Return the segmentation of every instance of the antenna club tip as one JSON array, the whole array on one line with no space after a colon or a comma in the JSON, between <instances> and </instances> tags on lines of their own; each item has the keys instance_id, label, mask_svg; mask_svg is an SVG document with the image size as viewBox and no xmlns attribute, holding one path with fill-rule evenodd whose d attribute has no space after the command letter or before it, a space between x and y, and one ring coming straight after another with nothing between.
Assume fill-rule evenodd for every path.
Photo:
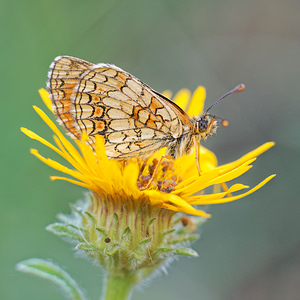
<instances>
[{"instance_id":1,"label":"antenna club tip","mask_svg":"<svg viewBox=\"0 0 300 300\"><path fill-rule=\"evenodd\" d=\"M212 105L207 109L205 113L206 113L213 107L225 98L237 92L239 92L245 89L245 85L242 83L239 84L234 88L228 92L224 95Z\"/></svg>"},{"instance_id":2,"label":"antenna club tip","mask_svg":"<svg viewBox=\"0 0 300 300\"><path fill-rule=\"evenodd\" d=\"M229 121L227 120L222 120L221 124L223 127L227 127L229 125Z\"/></svg>"},{"instance_id":3,"label":"antenna club tip","mask_svg":"<svg viewBox=\"0 0 300 300\"><path fill-rule=\"evenodd\" d=\"M242 84L237 85L235 89L236 92L239 92L245 89L245 84L241 83Z\"/></svg>"}]
</instances>

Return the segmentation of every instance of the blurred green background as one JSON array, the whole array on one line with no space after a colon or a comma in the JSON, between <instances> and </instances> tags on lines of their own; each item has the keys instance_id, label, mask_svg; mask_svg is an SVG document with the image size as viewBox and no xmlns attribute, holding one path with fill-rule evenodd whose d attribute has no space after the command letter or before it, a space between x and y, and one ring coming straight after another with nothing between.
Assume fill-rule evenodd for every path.
<instances>
[{"instance_id":1,"label":"blurred green background","mask_svg":"<svg viewBox=\"0 0 300 300\"><path fill-rule=\"evenodd\" d=\"M58 212L69 212L69 203L82 197L84 190L65 182L50 182L49 175L58 174L29 154L30 147L37 147L43 155L57 157L42 146L24 136L19 129L22 125L49 139L50 132L31 108L35 104L43 108L37 89L44 87L50 62L58 55L71 55L93 62L106 62L113 63L138 77L158 91L169 89L175 92L182 88L194 89L201 84L207 88L207 105L211 104L219 97L240 82L246 83L246 90L214 108L214 113L229 120L230 126L209 139L205 145L216 153L221 163L229 162L267 141L275 140L276 146L259 158L250 172L238 181L253 186L270 174L277 173L277 177L253 195L234 203L213 206L208 209L214 216L203 226L202 237L193 247L201 254L197 259L182 258L171 265L168 276L162 274L144 287L135 291L132 299L205 299L209 300L230 299L299 299L300 291L300 189L298 169L300 160L299 82L300 78L300 2L296 0L279 1L197 0L178 1L164 0L141 1L100 0L2 1L0 5L1 55L1 148L1 203L0 234L1 238L0 299L65 299L57 289L41 279L16 272L13 268L18 261L32 257L49 258L61 265L86 289L90 299L99 299L103 274L97 268L81 258L74 259L71 246L45 230L47 224L54 222Z\"/></svg>"}]
</instances>

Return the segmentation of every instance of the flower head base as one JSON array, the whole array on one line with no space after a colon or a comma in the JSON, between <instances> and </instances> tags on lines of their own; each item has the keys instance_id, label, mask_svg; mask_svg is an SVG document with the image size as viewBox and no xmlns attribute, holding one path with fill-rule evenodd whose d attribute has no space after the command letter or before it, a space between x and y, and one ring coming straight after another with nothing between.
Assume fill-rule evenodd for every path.
<instances>
[{"instance_id":1,"label":"flower head base","mask_svg":"<svg viewBox=\"0 0 300 300\"><path fill-rule=\"evenodd\" d=\"M95 259L112 275L121 277L127 275L134 276L134 282L140 282L162 264L172 260L175 255L198 256L195 251L186 247L193 241L198 239L199 235L195 233L196 228L204 222L204 218L184 217L169 210L151 205L146 196L138 199L119 194L113 195L93 193L87 196L85 204L79 202L73 209L72 216L59 215L60 222L49 225L47 229L53 233L68 239L76 245L76 249Z\"/></svg>"},{"instance_id":2,"label":"flower head base","mask_svg":"<svg viewBox=\"0 0 300 300\"><path fill-rule=\"evenodd\" d=\"M72 225L72 236L77 235L77 248L83 249L91 256L95 258L113 273L133 272L137 270L142 270L146 267L151 270L162 262L168 254L183 254L194 255L193 249L183 250L182 244L187 243L195 238L194 232L195 226L186 226L186 224L195 224L186 218L181 222L182 216L173 212L180 212L204 218L211 217L207 213L194 207L196 205L205 205L229 202L245 197L258 189L271 179L275 175L270 176L251 189L242 184L235 184L227 189L226 183L238 177L248 171L256 157L273 146L272 142L263 145L235 161L218 167L215 155L204 147L200 147L201 177L198 174L194 155L185 155L175 160L167 157L161 159L164 152L164 148L145 159L141 158L131 159L124 162L107 158L102 136L95 136L94 150L87 142L88 138L84 133L81 140L75 140L78 150L73 145L59 130L46 114L41 109L34 107L38 114L54 133L55 146L28 129L22 128L23 132L31 138L39 141L63 157L72 167L67 167L55 161L41 156L35 148L30 151L42 161L53 168L74 178L52 176L51 179L65 180L84 187L90 190L92 196L84 210L77 210L78 217L50 228L59 235L68 235L70 225ZM198 115L203 106L205 95L205 88L199 87L195 92L187 112L192 115ZM188 91L181 90L175 98L176 103L183 106L191 99ZM224 192L219 192L208 194L206 189L219 185L224 186ZM41 96L49 108L50 100L46 91L41 90ZM231 194L248 188L246 192L235 195Z\"/></svg>"}]
</instances>

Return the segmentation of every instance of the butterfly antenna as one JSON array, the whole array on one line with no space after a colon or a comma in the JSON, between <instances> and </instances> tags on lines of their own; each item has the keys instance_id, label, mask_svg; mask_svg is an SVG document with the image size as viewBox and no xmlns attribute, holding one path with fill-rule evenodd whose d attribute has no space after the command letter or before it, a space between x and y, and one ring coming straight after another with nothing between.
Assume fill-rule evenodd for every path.
<instances>
[{"instance_id":1,"label":"butterfly antenna","mask_svg":"<svg viewBox=\"0 0 300 300\"><path fill-rule=\"evenodd\" d=\"M225 98L228 96L240 91L244 90L245 86L245 85L241 83L231 90L224 95L218 100L213 104L206 110L205 114L213 107L220 102Z\"/></svg>"}]
</instances>

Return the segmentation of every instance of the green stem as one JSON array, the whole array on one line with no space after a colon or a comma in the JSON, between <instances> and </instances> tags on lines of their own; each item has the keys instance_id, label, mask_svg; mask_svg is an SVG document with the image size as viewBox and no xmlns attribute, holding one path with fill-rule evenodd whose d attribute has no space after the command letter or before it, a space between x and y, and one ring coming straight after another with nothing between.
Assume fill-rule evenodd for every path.
<instances>
[{"instance_id":1,"label":"green stem","mask_svg":"<svg viewBox=\"0 0 300 300\"><path fill-rule=\"evenodd\" d=\"M109 274L107 275L106 284L106 292L103 298L103 300L124 300L129 299L130 295L131 288L132 288L134 284L134 280L133 276L129 275L123 277L117 276L111 275L113 274Z\"/></svg>"}]
</instances>

